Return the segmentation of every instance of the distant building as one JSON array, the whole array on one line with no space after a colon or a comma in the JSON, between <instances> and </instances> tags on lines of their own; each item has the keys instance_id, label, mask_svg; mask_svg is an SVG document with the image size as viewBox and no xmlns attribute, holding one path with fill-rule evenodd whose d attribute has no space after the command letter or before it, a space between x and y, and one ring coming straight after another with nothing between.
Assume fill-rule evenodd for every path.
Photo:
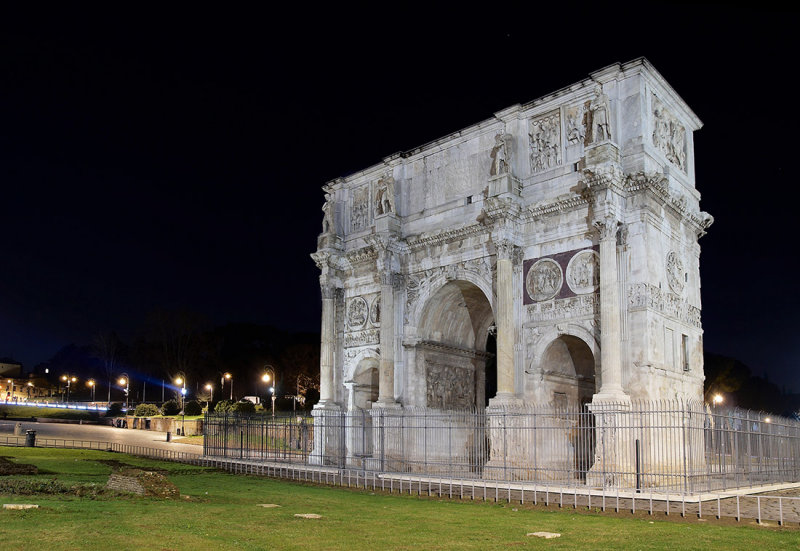
<instances>
[{"instance_id":1,"label":"distant building","mask_svg":"<svg viewBox=\"0 0 800 551\"><path fill-rule=\"evenodd\" d=\"M0 377L22 377L22 364L6 358L0 360Z\"/></svg>"}]
</instances>

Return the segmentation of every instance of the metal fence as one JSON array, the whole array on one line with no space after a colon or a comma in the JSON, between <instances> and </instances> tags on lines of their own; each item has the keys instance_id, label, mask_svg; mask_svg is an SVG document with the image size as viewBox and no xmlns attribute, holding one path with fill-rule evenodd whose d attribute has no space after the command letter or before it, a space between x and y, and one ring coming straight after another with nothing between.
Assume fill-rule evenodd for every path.
<instances>
[{"instance_id":1,"label":"metal fence","mask_svg":"<svg viewBox=\"0 0 800 551\"><path fill-rule=\"evenodd\" d=\"M540 407L490 408L480 411L447 411L424 408L410 408L315 412L313 417L287 417L206 415L204 452L205 456L346 468L378 473L404 473L470 480L521 481L548 485L693 493L800 480L800 422L745 410L709 406L695 402L657 401L566 407Z\"/></svg>"}]
</instances>

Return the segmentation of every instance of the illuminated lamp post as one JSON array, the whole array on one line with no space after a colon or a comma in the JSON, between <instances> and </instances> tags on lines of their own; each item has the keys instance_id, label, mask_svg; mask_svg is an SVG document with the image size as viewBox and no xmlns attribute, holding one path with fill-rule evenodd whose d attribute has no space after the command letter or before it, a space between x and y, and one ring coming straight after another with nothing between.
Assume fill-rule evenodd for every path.
<instances>
[{"instance_id":1,"label":"illuminated lamp post","mask_svg":"<svg viewBox=\"0 0 800 551\"><path fill-rule=\"evenodd\" d=\"M77 381L77 377L70 375L66 374L61 376L61 380L66 382L66 402L68 403L70 400L70 387L72 383ZM12 395L13 397L13 390Z\"/></svg>"},{"instance_id":2,"label":"illuminated lamp post","mask_svg":"<svg viewBox=\"0 0 800 551\"><path fill-rule=\"evenodd\" d=\"M272 382L272 386L268 389L272 394L271 398L272 402L272 417L275 418L275 402L276 398L277 382L276 375L274 369L271 365L266 365L264 368L265 372L262 376L262 381L266 383Z\"/></svg>"},{"instance_id":3,"label":"illuminated lamp post","mask_svg":"<svg viewBox=\"0 0 800 551\"><path fill-rule=\"evenodd\" d=\"M228 372L225 373L221 375L221 395L224 390L224 384L226 380L230 381L230 398L232 402L233 400L233 389L232 374Z\"/></svg>"},{"instance_id":4,"label":"illuminated lamp post","mask_svg":"<svg viewBox=\"0 0 800 551\"><path fill-rule=\"evenodd\" d=\"M96 382L92 379L90 379L87 383L91 390L91 401L94 402L95 400L95 392Z\"/></svg>"},{"instance_id":5,"label":"illuminated lamp post","mask_svg":"<svg viewBox=\"0 0 800 551\"><path fill-rule=\"evenodd\" d=\"M129 385L130 381L127 373L123 373L118 382L120 386L124 386L123 390L125 394L126 399L125 404L125 408L127 412L129 401Z\"/></svg>"},{"instance_id":6,"label":"illuminated lamp post","mask_svg":"<svg viewBox=\"0 0 800 551\"><path fill-rule=\"evenodd\" d=\"M210 407L210 402L213 402L213 384L209 383L205 385L205 389L210 392L210 397L208 401L207 402L207 409L211 408Z\"/></svg>"}]
</instances>

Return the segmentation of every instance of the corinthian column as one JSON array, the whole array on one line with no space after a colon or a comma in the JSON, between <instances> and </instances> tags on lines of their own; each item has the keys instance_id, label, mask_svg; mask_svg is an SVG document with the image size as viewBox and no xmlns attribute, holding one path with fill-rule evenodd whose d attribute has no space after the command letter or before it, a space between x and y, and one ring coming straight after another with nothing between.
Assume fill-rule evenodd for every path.
<instances>
[{"instance_id":1,"label":"corinthian column","mask_svg":"<svg viewBox=\"0 0 800 551\"><path fill-rule=\"evenodd\" d=\"M600 234L600 259L601 359L602 381L600 390L595 399L603 401L624 401L628 399L622 387L621 342L619 290L617 263L617 235L619 222L614 216L608 216L594 223Z\"/></svg>"},{"instance_id":2,"label":"corinthian column","mask_svg":"<svg viewBox=\"0 0 800 551\"><path fill-rule=\"evenodd\" d=\"M334 389L334 371L335 333L336 287L329 283L321 282L322 302L321 338L320 359L320 404L329 404L335 402Z\"/></svg>"},{"instance_id":3,"label":"corinthian column","mask_svg":"<svg viewBox=\"0 0 800 551\"><path fill-rule=\"evenodd\" d=\"M497 394L494 400L502 402L512 399L514 392L514 348L515 340L513 286L513 265L514 245L507 241L496 242L497 254L497 310L496 315L497 337Z\"/></svg>"},{"instance_id":4,"label":"corinthian column","mask_svg":"<svg viewBox=\"0 0 800 551\"><path fill-rule=\"evenodd\" d=\"M384 407L396 405L394 393L394 337L395 333L394 320L394 281L397 275L389 271L384 271L381 275L381 308L380 341L379 390L378 407Z\"/></svg>"}]
</instances>

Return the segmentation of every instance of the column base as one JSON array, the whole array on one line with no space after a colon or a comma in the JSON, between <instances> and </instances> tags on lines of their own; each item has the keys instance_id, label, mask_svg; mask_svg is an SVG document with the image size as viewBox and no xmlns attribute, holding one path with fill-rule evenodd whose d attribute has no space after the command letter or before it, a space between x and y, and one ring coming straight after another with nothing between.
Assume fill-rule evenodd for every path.
<instances>
[{"instance_id":1,"label":"column base","mask_svg":"<svg viewBox=\"0 0 800 551\"><path fill-rule=\"evenodd\" d=\"M612 387L604 386L600 391L600 392L594 395L591 403L595 405L602 405L606 406L615 404L623 406L630 406L631 402L630 396L623 390L621 386Z\"/></svg>"},{"instance_id":2,"label":"column base","mask_svg":"<svg viewBox=\"0 0 800 551\"><path fill-rule=\"evenodd\" d=\"M504 392L498 392L494 398L490 398L487 408L498 408L517 407L523 404L522 400L513 394Z\"/></svg>"},{"instance_id":3,"label":"column base","mask_svg":"<svg viewBox=\"0 0 800 551\"><path fill-rule=\"evenodd\" d=\"M372 409L399 409L402 407L401 404L395 401L383 401L380 400L372 404Z\"/></svg>"}]
</instances>

